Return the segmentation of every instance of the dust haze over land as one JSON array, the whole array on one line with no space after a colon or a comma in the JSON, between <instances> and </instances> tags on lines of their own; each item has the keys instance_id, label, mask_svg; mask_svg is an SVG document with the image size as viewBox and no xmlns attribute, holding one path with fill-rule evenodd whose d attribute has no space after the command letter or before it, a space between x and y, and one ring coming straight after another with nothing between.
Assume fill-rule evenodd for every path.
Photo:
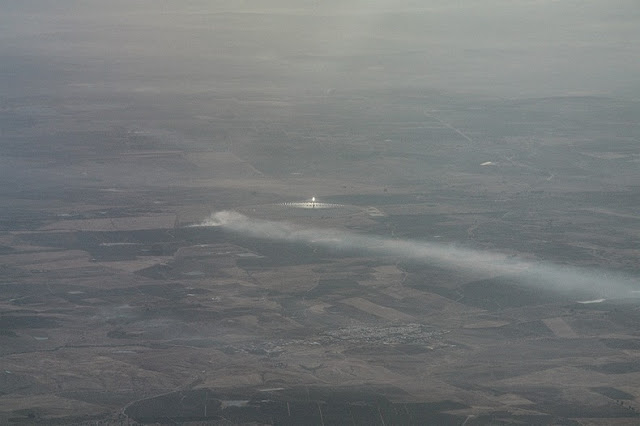
<instances>
[{"instance_id":1,"label":"dust haze over land","mask_svg":"<svg viewBox=\"0 0 640 426\"><path fill-rule=\"evenodd\" d=\"M636 0L318 0L4 0L0 10L0 424L176 423L228 421L255 424L341 424L350 411L356 424L493 424L498 419L519 424L632 423L640 414L640 311L637 304L640 244L640 3ZM332 209L289 209L311 193ZM204 226L192 226L213 212Z\"/></svg>"},{"instance_id":2,"label":"dust haze over land","mask_svg":"<svg viewBox=\"0 0 640 426\"><path fill-rule=\"evenodd\" d=\"M634 278L610 271L589 270L540 262L534 263L521 261L501 254L465 248L451 244L447 245L429 242L394 239L360 234L339 230L305 227L285 222L268 221L249 217L233 211L221 211L213 214L197 226L206 226L221 227L230 231L257 238L316 245L338 250L363 252L379 256L393 256L401 259L444 266L451 268L461 268L484 272L513 275L517 281L527 285L569 293L574 293L575 297L596 296L605 296L609 298L626 298L631 296L633 291L638 289L638 278Z\"/></svg>"}]
</instances>

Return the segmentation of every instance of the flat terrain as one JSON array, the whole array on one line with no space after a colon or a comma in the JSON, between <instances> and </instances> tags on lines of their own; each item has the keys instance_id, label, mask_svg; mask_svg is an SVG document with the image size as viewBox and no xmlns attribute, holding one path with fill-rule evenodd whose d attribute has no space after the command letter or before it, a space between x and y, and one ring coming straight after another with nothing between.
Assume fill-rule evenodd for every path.
<instances>
[{"instance_id":1,"label":"flat terrain","mask_svg":"<svg viewBox=\"0 0 640 426\"><path fill-rule=\"evenodd\" d=\"M431 85L418 78L419 55L409 52L419 41L378 28L376 48L365 43L357 55L335 48L334 57L310 42L309 25L326 37L345 24L333 15L298 13L298 21L281 11L203 15L177 12L162 43L183 62L181 68L153 49L158 28L140 9L115 26L110 15L104 29L82 8L77 15L35 13L42 35L24 27L1 51L14 68L0 71L5 85L0 111L0 424L112 424L201 422L207 424L504 424L631 425L640 422L640 300L632 296L605 300L536 289L498 271L455 270L389 256L373 256L307 244L247 237L216 227L193 227L218 210L235 210L254 217L392 238L449 243L562 265L609 270L640 277L640 100L615 93L560 91L555 95L490 96L463 84L465 74L446 74L463 81L451 91L443 76ZM341 208L302 212L289 204L313 197ZM260 33L270 34L280 50L254 47ZM282 24L298 26L302 40L292 40L277 30ZM204 36L234 46L216 52L209 51ZM177 54L194 43L203 57ZM410 22L415 10L409 8L395 17ZM168 18L156 10L150 13L167 26ZM9 15L21 20L29 14L18 9ZM49 63L43 58L52 46L58 46ZM397 56L392 55L398 45L409 46ZM85 36L65 33L67 25ZM194 40L179 38L187 28ZM407 62L391 73L396 60ZM129 40L115 57L112 50Z\"/></svg>"}]
</instances>

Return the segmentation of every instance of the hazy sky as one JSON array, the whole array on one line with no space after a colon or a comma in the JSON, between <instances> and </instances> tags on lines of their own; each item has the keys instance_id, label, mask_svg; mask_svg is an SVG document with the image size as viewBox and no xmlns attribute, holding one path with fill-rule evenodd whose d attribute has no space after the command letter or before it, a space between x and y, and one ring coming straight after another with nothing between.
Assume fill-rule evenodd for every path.
<instances>
[{"instance_id":1,"label":"hazy sky","mask_svg":"<svg viewBox=\"0 0 640 426\"><path fill-rule=\"evenodd\" d=\"M282 88L303 86L320 89L358 84L364 87L421 87L508 97L594 93L638 94L640 67L640 2L632 0L598 1L505 0L469 1L256 1L58 1L2 2L0 18L0 53L3 64L0 76L6 88L32 90L39 84L27 82L48 69L51 80L63 84L100 84L107 88L128 87L128 83L196 91L208 86L227 87L236 84Z\"/></svg>"}]
</instances>

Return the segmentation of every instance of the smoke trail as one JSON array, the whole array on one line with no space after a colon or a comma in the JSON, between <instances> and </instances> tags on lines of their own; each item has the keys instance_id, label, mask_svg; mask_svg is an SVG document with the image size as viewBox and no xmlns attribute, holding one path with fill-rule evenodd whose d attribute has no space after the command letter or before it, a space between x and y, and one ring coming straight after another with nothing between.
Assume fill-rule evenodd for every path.
<instances>
[{"instance_id":1,"label":"smoke trail","mask_svg":"<svg viewBox=\"0 0 640 426\"><path fill-rule=\"evenodd\" d=\"M251 237L281 241L313 244L327 248L358 251L363 251L371 255L396 257L406 260L417 261L457 269L461 268L492 273L517 275L518 281L524 284L564 292L613 298L628 297L634 289L636 280L618 273L544 263L536 263L513 259L496 252L481 251L450 245L418 241L390 239L374 236L365 235L339 230L303 227L288 223L263 220L248 217L232 211L222 211L213 214L199 226L218 226L230 231Z\"/></svg>"}]
</instances>

